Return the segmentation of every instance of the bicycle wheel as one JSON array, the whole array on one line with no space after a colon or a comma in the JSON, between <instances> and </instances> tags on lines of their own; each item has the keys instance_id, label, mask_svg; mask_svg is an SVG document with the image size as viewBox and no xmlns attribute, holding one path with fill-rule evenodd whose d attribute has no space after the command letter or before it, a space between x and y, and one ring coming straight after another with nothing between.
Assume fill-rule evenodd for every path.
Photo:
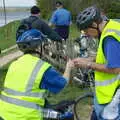
<instances>
[{"instance_id":1,"label":"bicycle wheel","mask_svg":"<svg viewBox=\"0 0 120 120\"><path fill-rule=\"evenodd\" d=\"M90 93L88 93L84 95L77 98L76 103L77 104L74 104L73 108L74 106L74 112L75 120L90 120L92 111L92 101L93 95Z\"/></svg>"}]
</instances>

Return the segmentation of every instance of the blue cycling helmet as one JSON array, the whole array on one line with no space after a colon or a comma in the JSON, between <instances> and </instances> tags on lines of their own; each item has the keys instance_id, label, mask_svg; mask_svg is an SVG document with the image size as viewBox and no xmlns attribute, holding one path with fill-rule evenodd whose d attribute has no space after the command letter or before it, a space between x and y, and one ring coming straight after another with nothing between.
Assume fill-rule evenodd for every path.
<instances>
[{"instance_id":1,"label":"blue cycling helmet","mask_svg":"<svg viewBox=\"0 0 120 120\"><path fill-rule=\"evenodd\" d=\"M24 52L33 51L37 50L35 49L38 48L38 46L40 46L42 42L46 39L46 37L43 33L36 29L31 29L25 32L17 39L16 43L17 43L20 50Z\"/></svg>"},{"instance_id":2,"label":"blue cycling helmet","mask_svg":"<svg viewBox=\"0 0 120 120\"><path fill-rule=\"evenodd\" d=\"M99 9L95 6L91 6L93 7L89 7L84 10L80 13L78 14L76 22L77 24L78 29L83 30L90 27L91 25L92 27L92 23L95 22L100 23L102 20L101 16L100 9Z\"/></svg>"}]
</instances>

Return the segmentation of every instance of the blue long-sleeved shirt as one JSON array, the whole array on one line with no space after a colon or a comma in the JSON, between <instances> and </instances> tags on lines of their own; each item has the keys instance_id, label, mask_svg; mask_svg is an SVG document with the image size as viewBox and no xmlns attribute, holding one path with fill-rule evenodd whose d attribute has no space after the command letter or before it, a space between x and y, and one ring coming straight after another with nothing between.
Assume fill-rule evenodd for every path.
<instances>
[{"instance_id":1,"label":"blue long-sleeved shirt","mask_svg":"<svg viewBox=\"0 0 120 120\"><path fill-rule=\"evenodd\" d=\"M109 68L120 68L120 41L119 43L116 39L115 41L115 38L111 37L106 37L103 44L104 52L105 56L107 60L107 62L106 67Z\"/></svg>"},{"instance_id":2,"label":"blue long-sleeved shirt","mask_svg":"<svg viewBox=\"0 0 120 120\"><path fill-rule=\"evenodd\" d=\"M50 20L50 22L56 25L66 25L66 26L70 25L71 19L71 13L67 10L63 8L59 8L61 9L56 9L58 10L54 11Z\"/></svg>"},{"instance_id":3,"label":"blue long-sleeved shirt","mask_svg":"<svg viewBox=\"0 0 120 120\"><path fill-rule=\"evenodd\" d=\"M67 84L67 80L57 72L54 68L50 67L44 74L43 79L42 77L42 81L39 87L43 89L47 89L49 91L53 93L57 93L61 91L65 86Z\"/></svg>"}]
</instances>

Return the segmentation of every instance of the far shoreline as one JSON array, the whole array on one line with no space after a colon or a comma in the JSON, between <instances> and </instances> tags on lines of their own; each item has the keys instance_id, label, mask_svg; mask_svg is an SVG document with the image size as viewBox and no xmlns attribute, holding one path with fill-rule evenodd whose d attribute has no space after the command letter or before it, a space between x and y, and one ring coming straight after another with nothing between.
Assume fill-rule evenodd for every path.
<instances>
[{"instance_id":1,"label":"far shoreline","mask_svg":"<svg viewBox=\"0 0 120 120\"><path fill-rule=\"evenodd\" d=\"M24 11L29 11L31 7L6 7L6 12L11 12ZM4 12L4 8L2 7L0 7L0 12Z\"/></svg>"}]
</instances>

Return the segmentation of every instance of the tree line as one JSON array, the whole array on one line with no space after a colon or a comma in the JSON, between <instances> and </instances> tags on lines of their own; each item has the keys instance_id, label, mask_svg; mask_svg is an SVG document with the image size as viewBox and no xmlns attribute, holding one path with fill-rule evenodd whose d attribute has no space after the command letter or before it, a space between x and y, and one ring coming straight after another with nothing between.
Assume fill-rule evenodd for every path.
<instances>
[{"instance_id":1,"label":"tree line","mask_svg":"<svg viewBox=\"0 0 120 120\"><path fill-rule=\"evenodd\" d=\"M73 18L74 21L75 19L77 14L85 8L90 6L95 5L101 9L103 9L104 10L106 15L110 18L116 18L116 19L120 18L120 0L59 0L59 1L63 2L65 8L66 8L71 11ZM40 13L42 13L42 17L44 18L49 19L52 13L55 9L55 2L58 1L58 0L36 0L37 4L40 8L42 12Z\"/></svg>"}]
</instances>

